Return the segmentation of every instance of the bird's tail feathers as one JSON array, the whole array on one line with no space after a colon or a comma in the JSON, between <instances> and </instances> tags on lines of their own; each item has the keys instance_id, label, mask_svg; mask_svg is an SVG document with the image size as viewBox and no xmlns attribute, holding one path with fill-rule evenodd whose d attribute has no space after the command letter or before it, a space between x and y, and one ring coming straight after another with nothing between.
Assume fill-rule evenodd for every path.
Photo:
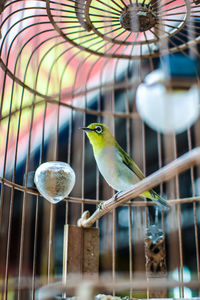
<instances>
[{"instance_id":1,"label":"bird's tail feathers","mask_svg":"<svg viewBox=\"0 0 200 300\"><path fill-rule=\"evenodd\" d=\"M152 190L149 192L151 193L151 197L150 199L156 202L157 205L163 210L169 210L170 206L167 200L166 200L155 192L156 191Z\"/></svg>"}]
</instances>

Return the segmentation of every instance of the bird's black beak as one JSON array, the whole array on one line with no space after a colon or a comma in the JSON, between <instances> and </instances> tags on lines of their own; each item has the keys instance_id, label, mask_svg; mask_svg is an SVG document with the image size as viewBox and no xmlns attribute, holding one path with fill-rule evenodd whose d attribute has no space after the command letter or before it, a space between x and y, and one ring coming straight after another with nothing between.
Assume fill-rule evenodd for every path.
<instances>
[{"instance_id":1,"label":"bird's black beak","mask_svg":"<svg viewBox=\"0 0 200 300\"><path fill-rule=\"evenodd\" d=\"M80 127L82 128L78 128L84 131L92 131L90 128L86 127Z\"/></svg>"}]
</instances>

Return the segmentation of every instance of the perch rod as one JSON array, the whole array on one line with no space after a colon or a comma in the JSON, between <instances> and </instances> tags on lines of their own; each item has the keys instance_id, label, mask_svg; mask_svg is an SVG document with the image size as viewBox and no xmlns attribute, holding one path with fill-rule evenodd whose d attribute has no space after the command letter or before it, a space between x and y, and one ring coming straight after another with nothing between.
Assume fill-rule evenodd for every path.
<instances>
[{"instance_id":1,"label":"perch rod","mask_svg":"<svg viewBox=\"0 0 200 300\"><path fill-rule=\"evenodd\" d=\"M136 197L141 194L147 190L149 190L163 182L168 180L172 178L178 174L184 171L197 164L200 164L200 147L197 147L178 158L147 177L136 184L130 189L126 191L122 192L106 201L102 202L101 206L97 208L97 210L90 216L89 211L84 211L82 215L78 222L78 226L83 227L89 227L93 225L98 219L115 208L128 201Z\"/></svg>"}]
</instances>

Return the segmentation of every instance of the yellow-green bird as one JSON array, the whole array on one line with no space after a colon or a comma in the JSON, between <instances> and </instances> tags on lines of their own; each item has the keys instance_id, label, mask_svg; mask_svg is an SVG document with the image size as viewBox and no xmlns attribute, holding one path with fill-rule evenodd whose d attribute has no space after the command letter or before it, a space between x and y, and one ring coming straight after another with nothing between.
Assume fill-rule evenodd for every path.
<instances>
[{"instance_id":1,"label":"yellow-green bird","mask_svg":"<svg viewBox=\"0 0 200 300\"><path fill-rule=\"evenodd\" d=\"M135 184L141 180L145 178L145 176L137 165L120 146L112 134L109 129L105 124L97 123L91 123L89 126L81 128L85 131L93 148L94 156L99 170L102 175L108 184L115 190L119 192L124 191L130 188ZM154 201L163 209L169 208L169 205L167 201L156 193L154 190L143 192L140 196L150 199Z\"/></svg>"}]
</instances>

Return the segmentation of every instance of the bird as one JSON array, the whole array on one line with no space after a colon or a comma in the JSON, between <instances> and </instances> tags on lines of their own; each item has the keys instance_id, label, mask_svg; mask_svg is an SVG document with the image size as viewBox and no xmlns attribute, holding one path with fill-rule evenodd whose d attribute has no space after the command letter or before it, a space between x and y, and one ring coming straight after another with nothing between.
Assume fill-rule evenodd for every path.
<instances>
[{"instance_id":1,"label":"bird","mask_svg":"<svg viewBox=\"0 0 200 300\"><path fill-rule=\"evenodd\" d=\"M101 174L104 178L108 185L112 187L118 193L126 190L131 188L135 184L146 177L137 165L132 159L123 149L118 143L112 134L108 126L104 124L100 123L92 123L85 127L80 127L86 134L92 146L93 150L94 157L96 161L99 170ZM163 210L169 210L169 203L164 198L159 195L152 189L144 192L139 196L147 198L153 201Z\"/></svg>"}]
</instances>

